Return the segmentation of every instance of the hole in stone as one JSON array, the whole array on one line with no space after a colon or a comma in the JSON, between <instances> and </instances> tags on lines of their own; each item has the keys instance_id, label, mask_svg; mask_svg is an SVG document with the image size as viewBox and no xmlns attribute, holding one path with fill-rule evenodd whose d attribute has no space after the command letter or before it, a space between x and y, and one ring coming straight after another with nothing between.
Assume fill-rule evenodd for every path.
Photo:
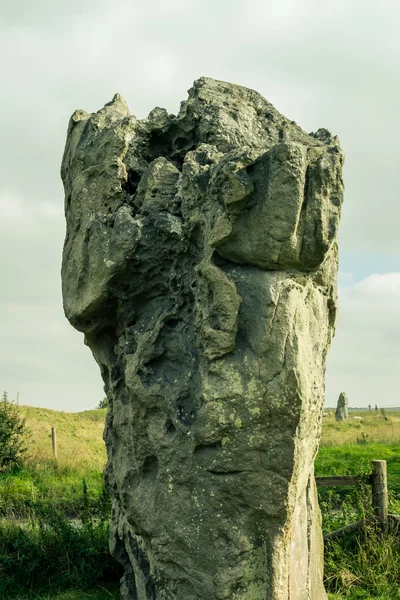
<instances>
[{"instance_id":1,"label":"hole in stone","mask_svg":"<svg viewBox=\"0 0 400 600\"><path fill-rule=\"evenodd\" d=\"M171 436L175 434L176 432L176 428L172 421L169 418L168 421L166 423L166 434L169 436Z\"/></svg>"},{"instance_id":2,"label":"hole in stone","mask_svg":"<svg viewBox=\"0 0 400 600\"><path fill-rule=\"evenodd\" d=\"M128 172L128 176L127 180L123 186L123 188L126 192L127 194L132 195L132 196L136 194L136 191L141 178L141 174L138 172L134 170L129 170Z\"/></svg>"},{"instance_id":3,"label":"hole in stone","mask_svg":"<svg viewBox=\"0 0 400 600\"><path fill-rule=\"evenodd\" d=\"M181 137L179 137L175 139L173 143L175 149L180 150L184 149L190 142L187 138Z\"/></svg>"},{"instance_id":4,"label":"hole in stone","mask_svg":"<svg viewBox=\"0 0 400 600\"><path fill-rule=\"evenodd\" d=\"M177 156L176 155L172 161L171 159L171 163L180 171L182 171L183 161L184 163L184 157Z\"/></svg>"},{"instance_id":5,"label":"hole in stone","mask_svg":"<svg viewBox=\"0 0 400 600\"><path fill-rule=\"evenodd\" d=\"M186 398L181 400L180 401L176 408L176 413L178 418L184 425L188 426L192 424L195 420L195 409L190 398Z\"/></svg>"},{"instance_id":6,"label":"hole in stone","mask_svg":"<svg viewBox=\"0 0 400 600\"><path fill-rule=\"evenodd\" d=\"M142 467L142 477L147 481L155 482L157 478L158 474L158 461L157 456L154 455L146 457Z\"/></svg>"},{"instance_id":7,"label":"hole in stone","mask_svg":"<svg viewBox=\"0 0 400 600\"><path fill-rule=\"evenodd\" d=\"M172 319L168 319L165 321L165 325L169 327L171 329L175 329L179 323L180 322L176 319L170 318Z\"/></svg>"},{"instance_id":8,"label":"hole in stone","mask_svg":"<svg viewBox=\"0 0 400 600\"><path fill-rule=\"evenodd\" d=\"M170 280L169 285L171 291L173 292L177 292L178 290L178 283L176 277L172 277Z\"/></svg>"},{"instance_id":9,"label":"hole in stone","mask_svg":"<svg viewBox=\"0 0 400 600\"><path fill-rule=\"evenodd\" d=\"M222 445L221 441L217 441L217 442L209 444L200 445L196 447L194 451L196 455L207 454L214 454L219 453L222 449Z\"/></svg>"},{"instance_id":10,"label":"hole in stone","mask_svg":"<svg viewBox=\"0 0 400 600\"><path fill-rule=\"evenodd\" d=\"M211 316L210 321L210 326L212 329L217 331L221 330L221 325L219 315L215 314Z\"/></svg>"}]
</instances>

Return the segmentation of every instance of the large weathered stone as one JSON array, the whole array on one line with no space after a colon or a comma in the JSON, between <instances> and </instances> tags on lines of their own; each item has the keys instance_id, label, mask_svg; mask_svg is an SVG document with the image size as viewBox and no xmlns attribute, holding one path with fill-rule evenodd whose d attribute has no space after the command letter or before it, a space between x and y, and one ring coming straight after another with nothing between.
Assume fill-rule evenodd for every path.
<instances>
[{"instance_id":1,"label":"large weathered stone","mask_svg":"<svg viewBox=\"0 0 400 600\"><path fill-rule=\"evenodd\" d=\"M337 406L335 413L335 417L337 422L341 421L348 420L348 400L346 394L343 392L341 392L338 399Z\"/></svg>"},{"instance_id":2,"label":"large weathered stone","mask_svg":"<svg viewBox=\"0 0 400 600\"><path fill-rule=\"evenodd\" d=\"M97 114L76 111L71 119L62 167L67 225L62 271L65 314L75 328L83 332L102 373L109 404L105 436L108 454L106 478L113 500L110 549L126 568L121 592L124 599L191 600L321 600L326 597L322 582L323 556L320 519L313 474L313 463L319 441L324 393L325 362L336 319L337 232L342 200L342 154L337 139L323 129L308 135L254 91L203 77L195 83L176 117L157 107L144 121L134 118L119 94Z\"/></svg>"}]
</instances>

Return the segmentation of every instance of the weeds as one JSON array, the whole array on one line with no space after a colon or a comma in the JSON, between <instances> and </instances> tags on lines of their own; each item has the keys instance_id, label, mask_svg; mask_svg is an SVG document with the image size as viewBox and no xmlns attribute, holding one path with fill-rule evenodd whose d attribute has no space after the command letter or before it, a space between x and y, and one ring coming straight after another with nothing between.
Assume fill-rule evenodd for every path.
<instances>
[{"instance_id":1,"label":"weeds","mask_svg":"<svg viewBox=\"0 0 400 600\"><path fill-rule=\"evenodd\" d=\"M50 506L55 510L63 513L69 517L76 517L81 513L82 493L82 480L85 479L87 486L87 500L90 507L94 508L103 493L102 475L100 470L93 468L73 468L68 465L64 465L50 459L40 462L28 461L19 469L0 476L0 518L28 518L32 512L46 506Z\"/></svg>"},{"instance_id":2,"label":"weeds","mask_svg":"<svg viewBox=\"0 0 400 600\"><path fill-rule=\"evenodd\" d=\"M50 505L37 505L31 510L29 519L22 523L9 520L0 525L0 598L14 598L32 592L53 592L73 588L81 590L87 590L102 582L117 582L121 575L120 567L109 554L108 541L110 502L105 490L95 503L91 502L87 482L83 480L80 498L80 509L79 516L72 520Z\"/></svg>"},{"instance_id":3,"label":"weeds","mask_svg":"<svg viewBox=\"0 0 400 600\"><path fill-rule=\"evenodd\" d=\"M335 595L331 598L354 599L366 599L393 600L400 599L400 539L399 532L390 530L384 534L374 526L371 490L370 486L362 484L357 488L347 489L347 493L337 488L329 489L320 503L323 520L323 530L325 534L365 518L369 524L356 533L325 541L325 585L328 591ZM390 498L390 507L393 513L398 501L396 493L391 493ZM366 472L366 464L362 463L359 470L353 473L362 479Z\"/></svg>"},{"instance_id":4,"label":"weeds","mask_svg":"<svg viewBox=\"0 0 400 600\"><path fill-rule=\"evenodd\" d=\"M366 445L369 441L369 435L364 433L365 432L361 432L360 437L357 437L357 444L362 445Z\"/></svg>"},{"instance_id":5,"label":"weeds","mask_svg":"<svg viewBox=\"0 0 400 600\"><path fill-rule=\"evenodd\" d=\"M391 600L400 599L400 538L398 534L388 532L384 537L381 532L372 526L366 526L364 529L351 537L327 541L325 551L325 585L330 592L340 594L345 598L379 598Z\"/></svg>"}]
</instances>

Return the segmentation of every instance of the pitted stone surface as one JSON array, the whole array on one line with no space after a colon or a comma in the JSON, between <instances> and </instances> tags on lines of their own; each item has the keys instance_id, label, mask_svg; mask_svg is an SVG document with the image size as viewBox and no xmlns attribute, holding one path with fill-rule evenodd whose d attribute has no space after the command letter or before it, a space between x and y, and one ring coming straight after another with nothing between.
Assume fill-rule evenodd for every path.
<instances>
[{"instance_id":1,"label":"pitted stone surface","mask_svg":"<svg viewBox=\"0 0 400 600\"><path fill-rule=\"evenodd\" d=\"M121 588L124 600L321 600L326 597L322 582L323 558L320 518L312 469L320 435L326 357L334 330L336 311L337 233L343 193L342 172L343 156L337 139L324 129L308 135L254 91L203 77L195 82L177 117L157 107L144 121L134 118L119 94L98 113L75 112L70 122L62 169L67 227L62 270L65 316L82 332L101 370L109 405L105 435L108 454L106 480L113 499L111 550L126 568Z\"/></svg>"}]
</instances>

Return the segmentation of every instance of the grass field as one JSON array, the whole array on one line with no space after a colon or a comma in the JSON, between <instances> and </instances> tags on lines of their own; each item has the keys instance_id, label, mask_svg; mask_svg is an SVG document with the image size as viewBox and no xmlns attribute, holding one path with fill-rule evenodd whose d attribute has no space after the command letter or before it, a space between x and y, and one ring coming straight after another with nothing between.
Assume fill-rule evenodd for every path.
<instances>
[{"instance_id":1,"label":"grass field","mask_svg":"<svg viewBox=\"0 0 400 600\"><path fill-rule=\"evenodd\" d=\"M51 428L55 426L57 433L58 458L61 465L75 469L87 468L101 470L105 462L105 449L102 437L103 432L106 409L93 410L76 413L69 413L45 409L21 406L19 411L27 418L26 425L30 433L28 446L30 461L42 462L52 458L51 433Z\"/></svg>"},{"instance_id":2,"label":"grass field","mask_svg":"<svg viewBox=\"0 0 400 600\"><path fill-rule=\"evenodd\" d=\"M68 413L36 408L20 406L20 412L27 418L26 423L28 434L28 450L24 468L18 472L2 475L0 479L0 518L11 514L22 517L28 515L33 505L47 504L61 510L72 517L78 512L82 503L82 488L84 479L87 487L87 497L90 502L96 502L102 492L102 472L106 458L105 448L102 436L106 409L77 413ZM53 426L57 430L58 461L52 459L51 430Z\"/></svg>"},{"instance_id":3,"label":"grass field","mask_svg":"<svg viewBox=\"0 0 400 600\"><path fill-rule=\"evenodd\" d=\"M337 423L333 414L323 418L323 427L321 443L322 446L335 445L354 444L363 439L363 434L367 436L366 443L380 443L387 444L400 442L400 410L386 410L385 413L387 420L383 418L380 412L362 410L360 411L350 411L348 421Z\"/></svg>"},{"instance_id":4,"label":"grass field","mask_svg":"<svg viewBox=\"0 0 400 600\"><path fill-rule=\"evenodd\" d=\"M75 540L77 553L81 552L79 543L85 544L84 533L90 534L90 525L87 529L87 515L93 515L105 498L101 475L106 459L102 435L106 410L93 410L74 414L22 406L18 409L26 416L29 433L28 452L24 467L18 472L0 475L0 532L9 525L11 519L30 519L46 515L48 510L78 519L84 516L81 542ZM348 422L336 423L334 416L324 417L322 439L315 466L316 476L331 475L361 474L370 472L370 460L385 459L388 465L388 482L391 493L391 512L400 512L400 412L386 412L386 421L378 412L351 412ZM373 556L374 570L368 570L368 558L357 550L358 565L348 566L357 551L351 547L331 546L326 551L326 572L333 582L331 591L341 592L329 595L329 600L393 600L400 598L393 578L385 571L396 568L400 573L400 549L393 540L393 545L387 544L386 556ZM324 518L324 528L327 532L355 519L355 490L335 489L324 488L319 491ZM114 579L90 590L86 586L76 590L53 592L40 592L34 587L25 595L8 595L3 598L47 600L104 600L118 597L117 579L113 574ZM51 427L56 427L58 443L58 461L52 459ZM33 527L31 553L35 551L35 542L41 547L47 543ZM92 551L96 554L106 551L106 538L103 531L99 537L99 546ZM372 554L383 545L376 539L369 550ZM80 575L71 573L71 581L79 582L73 585L79 588ZM91 555L87 559L90 570L97 569ZM57 535L67 535L58 530L57 522L54 527ZM397 562L389 552L398 552ZM59 551L61 562L63 551L61 546ZM68 535L74 537L74 532L69 531ZM65 569L60 561L60 570ZM92 582L96 584L95 573Z\"/></svg>"},{"instance_id":5,"label":"grass field","mask_svg":"<svg viewBox=\"0 0 400 600\"><path fill-rule=\"evenodd\" d=\"M48 594L32 596L31 592L28 596L16 596L13 600L38 600L117 600L119 597L118 587L109 588L99 587L95 589L87 591L75 590L65 592L55 595L50 595Z\"/></svg>"},{"instance_id":6,"label":"grass field","mask_svg":"<svg viewBox=\"0 0 400 600\"><path fill-rule=\"evenodd\" d=\"M387 461L388 479L388 486L390 494L390 509L394 512L400 513L400 411L386 412L387 421L379 413L363 411L355 412L351 411L348 422L337 423L333 415L329 417L324 417L322 435L319 451L315 463L315 476L342 475L361 475L371 473L371 460L383 460ZM327 488L319 490L320 498L325 499L331 490ZM341 489L341 495L353 492L349 490ZM361 417L362 421L357 420L353 417Z\"/></svg>"}]
</instances>

